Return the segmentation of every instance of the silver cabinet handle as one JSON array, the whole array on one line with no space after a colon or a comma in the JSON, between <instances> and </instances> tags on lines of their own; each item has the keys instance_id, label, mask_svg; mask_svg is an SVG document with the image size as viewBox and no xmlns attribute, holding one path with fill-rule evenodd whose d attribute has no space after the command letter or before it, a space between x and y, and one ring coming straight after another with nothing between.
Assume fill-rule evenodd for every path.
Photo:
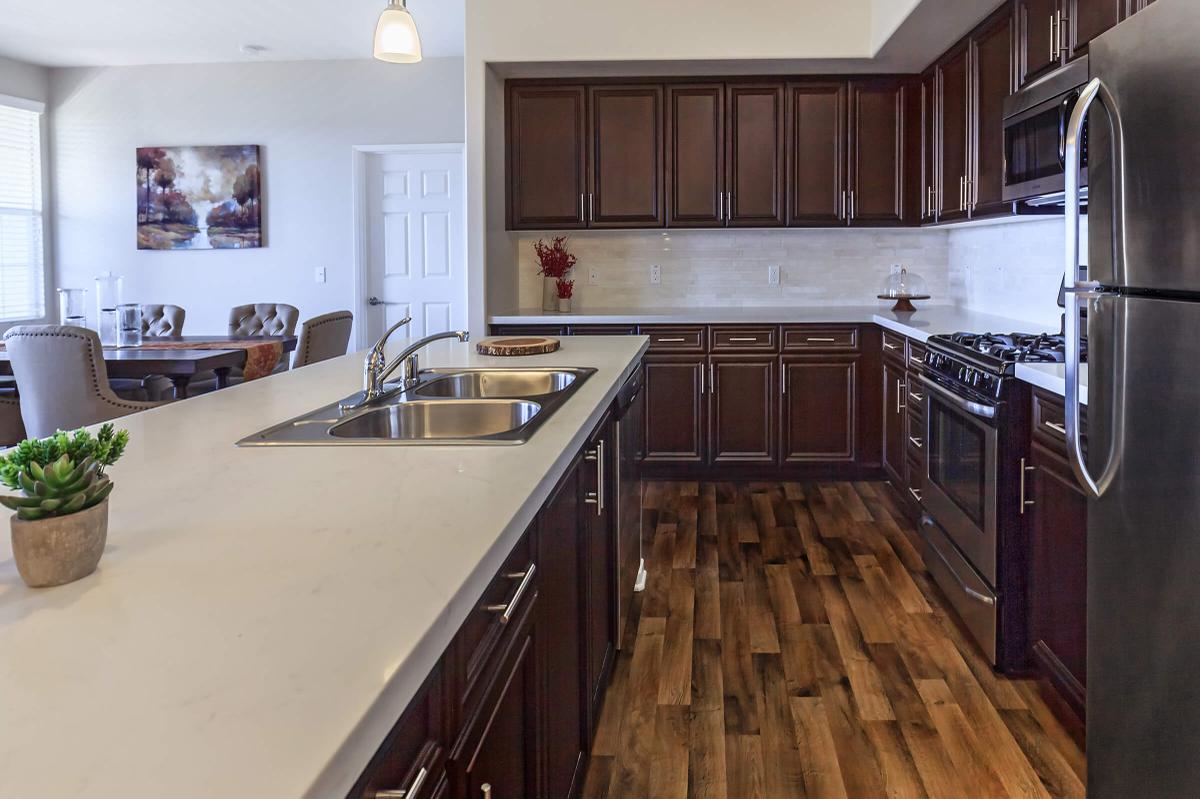
<instances>
[{"instance_id":1,"label":"silver cabinet handle","mask_svg":"<svg viewBox=\"0 0 1200 799\"><path fill-rule=\"evenodd\" d=\"M705 368L703 364L701 364L699 372L700 384L699 388L701 396L706 393L706 387L705 383L706 377L706 372Z\"/></svg>"},{"instance_id":2,"label":"silver cabinet handle","mask_svg":"<svg viewBox=\"0 0 1200 799\"><path fill-rule=\"evenodd\" d=\"M597 484L597 516L603 515L605 508L605 441L602 439L597 442L596 450Z\"/></svg>"},{"instance_id":3,"label":"silver cabinet handle","mask_svg":"<svg viewBox=\"0 0 1200 799\"><path fill-rule=\"evenodd\" d=\"M428 774L426 767L422 767L414 778L411 784L407 789L391 790L382 790L376 791L374 795L375 799L416 799L418 793L425 781Z\"/></svg>"},{"instance_id":4,"label":"silver cabinet handle","mask_svg":"<svg viewBox=\"0 0 1200 799\"><path fill-rule=\"evenodd\" d=\"M911 399L916 402L920 402L924 401L924 395L920 393L909 391L908 394Z\"/></svg>"},{"instance_id":5,"label":"silver cabinet handle","mask_svg":"<svg viewBox=\"0 0 1200 799\"><path fill-rule=\"evenodd\" d=\"M758 337L732 337L728 339L730 342L749 343L758 343Z\"/></svg>"},{"instance_id":6,"label":"silver cabinet handle","mask_svg":"<svg viewBox=\"0 0 1200 799\"><path fill-rule=\"evenodd\" d=\"M1060 11L1057 32L1057 44L1058 50L1052 54L1052 60L1057 57L1060 51L1069 51L1069 28L1065 23L1069 23L1069 16Z\"/></svg>"},{"instance_id":7,"label":"silver cabinet handle","mask_svg":"<svg viewBox=\"0 0 1200 799\"><path fill-rule=\"evenodd\" d=\"M927 189L926 203L927 201L927 211L926 216L932 217L935 213L936 207L936 190L933 186L929 186Z\"/></svg>"},{"instance_id":8,"label":"silver cabinet handle","mask_svg":"<svg viewBox=\"0 0 1200 799\"><path fill-rule=\"evenodd\" d=\"M588 221L593 224L595 220L594 209L594 194L590 193L588 195Z\"/></svg>"},{"instance_id":9,"label":"silver cabinet handle","mask_svg":"<svg viewBox=\"0 0 1200 799\"><path fill-rule=\"evenodd\" d=\"M732 222L732 192L726 192L726 222Z\"/></svg>"},{"instance_id":10,"label":"silver cabinet handle","mask_svg":"<svg viewBox=\"0 0 1200 799\"><path fill-rule=\"evenodd\" d=\"M856 205L856 194L854 190L849 191L849 216L850 220L854 220L857 216Z\"/></svg>"},{"instance_id":11,"label":"silver cabinet handle","mask_svg":"<svg viewBox=\"0 0 1200 799\"><path fill-rule=\"evenodd\" d=\"M509 623L523 596L532 582L536 571L536 564L530 563L526 571L504 575L509 579L520 579L520 582L510 601L506 604L484 606L487 611L501 614L500 621L503 625Z\"/></svg>"},{"instance_id":12,"label":"silver cabinet handle","mask_svg":"<svg viewBox=\"0 0 1200 799\"><path fill-rule=\"evenodd\" d=\"M971 598L990 606L995 606L995 599L991 597L976 591L966 584L941 551L936 545L929 543L928 548L933 550L958 584L961 590ZM922 516L921 525L931 527L935 524L929 516Z\"/></svg>"},{"instance_id":13,"label":"silver cabinet handle","mask_svg":"<svg viewBox=\"0 0 1200 799\"><path fill-rule=\"evenodd\" d=\"M686 339L682 337L661 337L654 339L655 343L685 343Z\"/></svg>"},{"instance_id":14,"label":"silver cabinet handle","mask_svg":"<svg viewBox=\"0 0 1200 799\"><path fill-rule=\"evenodd\" d=\"M1049 29L1049 37L1050 59L1052 61L1058 57L1058 42L1057 25L1058 11L1050 16Z\"/></svg>"},{"instance_id":15,"label":"silver cabinet handle","mask_svg":"<svg viewBox=\"0 0 1200 799\"><path fill-rule=\"evenodd\" d=\"M911 443L919 449L923 448L923 440L915 437L909 436L908 439Z\"/></svg>"},{"instance_id":16,"label":"silver cabinet handle","mask_svg":"<svg viewBox=\"0 0 1200 799\"><path fill-rule=\"evenodd\" d=\"M789 372L786 364L781 367L780 381L781 385L781 394L786 396L787 392L788 376Z\"/></svg>"},{"instance_id":17,"label":"silver cabinet handle","mask_svg":"<svg viewBox=\"0 0 1200 799\"><path fill-rule=\"evenodd\" d=\"M841 193L841 206L839 216L840 219L848 219L847 206L847 193L844 189Z\"/></svg>"},{"instance_id":18,"label":"silver cabinet handle","mask_svg":"<svg viewBox=\"0 0 1200 799\"><path fill-rule=\"evenodd\" d=\"M891 344L885 341L882 345L884 349L895 350L899 349L898 345Z\"/></svg>"},{"instance_id":19,"label":"silver cabinet handle","mask_svg":"<svg viewBox=\"0 0 1200 799\"><path fill-rule=\"evenodd\" d=\"M580 195L580 222L587 223L586 206L585 207L586 200L586 194L582 193Z\"/></svg>"},{"instance_id":20,"label":"silver cabinet handle","mask_svg":"<svg viewBox=\"0 0 1200 799\"><path fill-rule=\"evenodd\" d=\"M1067 430L1065 426L1052 422L1047 421L1043 423L1045 427L1049 428L1060 434L1065 436L1067 434Z\"/></svg>"},{"instance_id":21,"label":"silver cabinet handle","mask_svg":"<svg viewBox=\"0 0 1200 799\"><path fill-rule=\"evenodd\" d=\"M913 488L909 487L908 490L917 502L920 502L922 498L922 492L918 489Z\"/></svg>"},{"instance_id":22,"label":"silver cabinet handle","mask_svg":"<svg viewBox=\"0 0 1200 799\"><path fill-rule=\"evenodd\" d=\"M709 377L710 391L715 392L716 388L715 372L715 368L714 364L710 363L708 369L709 367Z\"/></svg>"},{"instance_id":23,"label":"silver cabinet handle","mask_svg":"<svg viewBox=\"0 0 1200 799\"><path fill-rule=\"evenodd\" d=\"M805 338L807 342L818 343L836 343L837 339L828 337L810 337Z\"/></svg>"},{"instance_id":24,"label":"silver cabinet handle","mask_svg":"<svg viewBox=\"0 0 1200 799\"><path fill-rule=\"evenodd\" d=\"M1025 458L1020 458L1020 464L1019 487L1019 511L1022 516L1026 511L1026 507L1034 505L1034 501L1026 499L1026 493L1027 473L1035 471L1035 467L1027 466Z\"/></svg>"},{"instance_id":25,"label":"silver cabinet handle","mask_svg":"<svg viewBox=\"0 0 1200 799\"><path fill-rule=\"evenodd\" d=\"M488 783L483 783L481 787L482 796L486 799L492 799L492 786Z\"/></svg>"},{"instance_id":26,"label":"silver cabinet handle","mask_svg":"<svg viewBox=\"0 0 1200 799\"><path fill-rule=\"evenodd\" d=\"M919 357L909 355L910 362L918 364L923 364L923 359Z\"/></svg>"},{"instance_id":27,"label":"silver cabinet handle","mask_svg":"<svg viewBox=\"0 0 1200 799\"><path fill-rule=\"evenodd\" d=\"M903 381L901 379L897 379L896 384L896 412L899 413L906 409L907 405L903 401L903 397L906 392L906 388Z\"/></svg>"}]
</instances>

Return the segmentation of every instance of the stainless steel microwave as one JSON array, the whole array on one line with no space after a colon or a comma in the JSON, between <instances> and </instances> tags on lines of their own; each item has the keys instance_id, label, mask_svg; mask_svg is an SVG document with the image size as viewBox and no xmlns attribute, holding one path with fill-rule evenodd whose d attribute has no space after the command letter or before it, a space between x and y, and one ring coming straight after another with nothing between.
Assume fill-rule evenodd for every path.
<instances>
[{"instance_id":1,"label":"stainless steel microwave","mask_svg":"<svg viewBox=\"0 0 1200 799\"><path fill-rule=\"evenodd\" d=\"M1004 202L1023 202L1031 206L1062 205L1065 192L1065 140L1066 126L1081 90L1089 79L1088 60L1085 56L1038 80L1006 99L1004 107L1004 175L1003 198ZM1085 131L1082 147L1082 163L1081 186L1087 187L1087 140ZM1081 193L1086 202L1086 189Z\"/></svg>"}]
</instances>

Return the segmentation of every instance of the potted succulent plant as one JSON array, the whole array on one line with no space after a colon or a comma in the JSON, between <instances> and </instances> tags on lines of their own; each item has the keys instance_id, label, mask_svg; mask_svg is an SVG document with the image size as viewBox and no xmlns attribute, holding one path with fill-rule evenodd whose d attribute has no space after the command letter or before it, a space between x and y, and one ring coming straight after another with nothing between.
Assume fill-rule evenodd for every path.
<instances>
[{"instance_id":1,"label":"potted succulent plant","mask_svg":"<svg viewBox=\"0 0 1200 799\"><path fill-rule=\"evenodd\" d=\"M60 431L48 439L27 439L8 451L0 460L0 484L22 492L22 496L0 496L0 504L17 511L11 520L12 550L19 574L30 587L57 586L80 579L94 571L104 551L108 522L108 497L114 486L104 471L123 455L129 436L128 431L115 431L112 424L104 424L95 436L83 428L72 433Z\"/></svg>"}]
</instances>

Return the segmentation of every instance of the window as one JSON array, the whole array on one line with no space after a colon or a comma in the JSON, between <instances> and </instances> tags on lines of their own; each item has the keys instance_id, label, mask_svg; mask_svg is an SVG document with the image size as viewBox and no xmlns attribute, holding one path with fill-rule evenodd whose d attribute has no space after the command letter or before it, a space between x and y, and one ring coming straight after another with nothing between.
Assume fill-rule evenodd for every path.
<instances>
[{"instance_id":1,"label":"window","mask_svg":"<svg viewBox=\"0 0 1200 799\"><path fill-rule=\"evenodd\" d=\"M41 123L44 108L40 103L0 96L0 322L39 319L45 316Z\"/></svg>"}]
</instances>

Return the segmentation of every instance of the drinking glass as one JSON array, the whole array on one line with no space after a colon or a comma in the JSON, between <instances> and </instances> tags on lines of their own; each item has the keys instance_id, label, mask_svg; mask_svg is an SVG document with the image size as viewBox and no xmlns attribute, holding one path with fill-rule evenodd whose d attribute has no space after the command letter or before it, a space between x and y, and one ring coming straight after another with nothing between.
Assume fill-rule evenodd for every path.
<instances>
[{"instance_id":1,"label":"drinking glass","mask_svg":"<svg viewBox=\"0 0 1200 799\"><path fill-rule=\"evenodd\" d=\"M119 325L117 345L121 347L136 347L142 343L142 310L140 304L122 304L117 307Z\"/></svg>"}]
</instances>

